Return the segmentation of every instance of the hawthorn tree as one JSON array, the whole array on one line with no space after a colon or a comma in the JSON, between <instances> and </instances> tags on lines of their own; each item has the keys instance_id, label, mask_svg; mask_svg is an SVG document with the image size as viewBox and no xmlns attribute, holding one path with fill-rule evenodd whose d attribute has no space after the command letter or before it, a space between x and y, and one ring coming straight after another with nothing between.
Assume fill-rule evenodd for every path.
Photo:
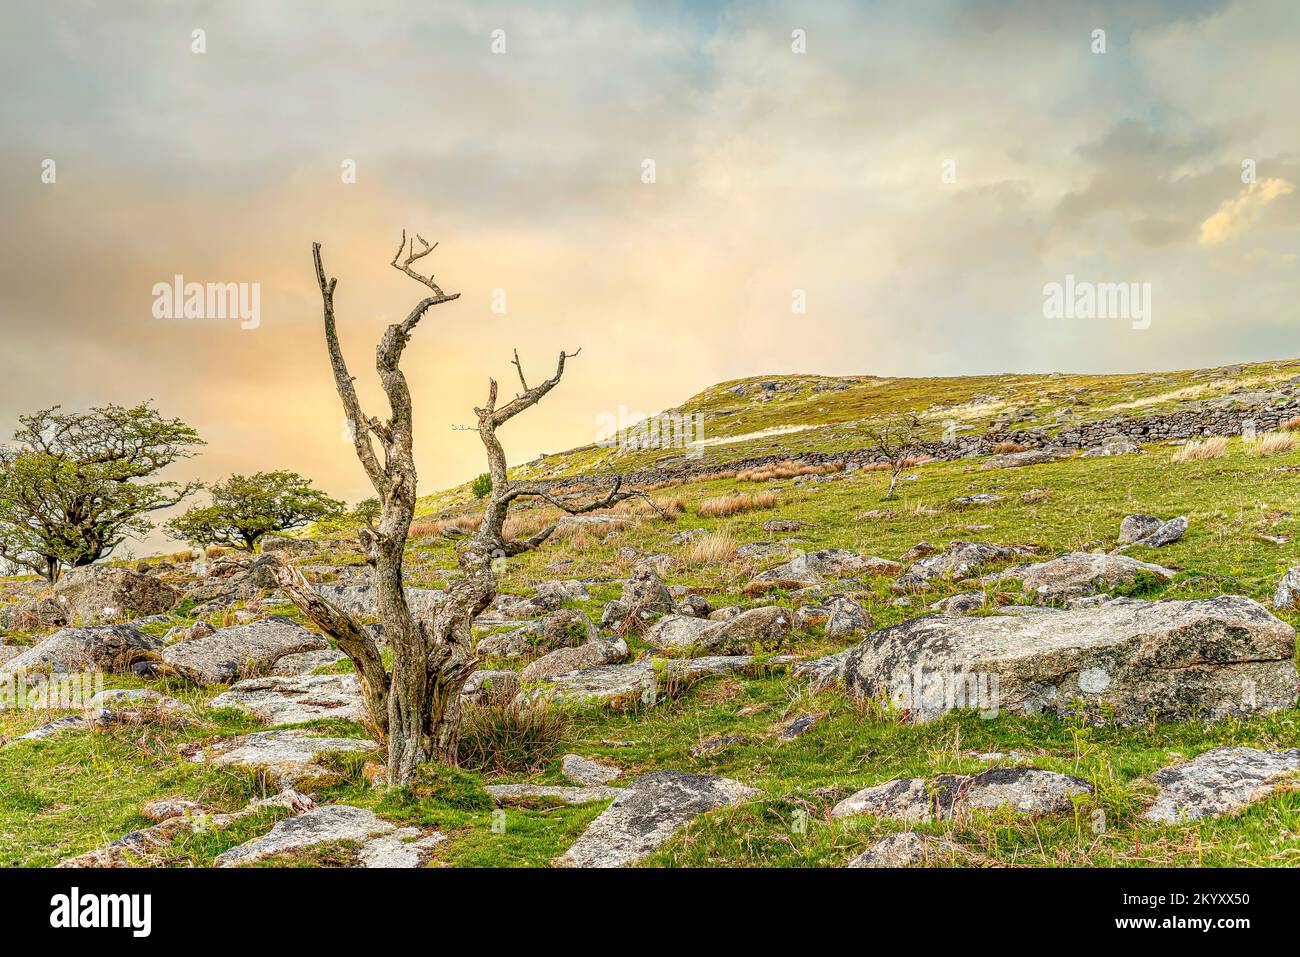
<instances>
[{"instance_id":1,"label":"hawthorn tree","mask_svg":"<svg viewBox=\"0 0 1300 957\"><path fill-rule=\"evenodd\" d=\"M477 666L471 624L497 595L495 561L540 547L559 524L555 522L527 539L507 540L503 531L510 506L521 498L538 497L571 514L593 511L645 493L622 489L619 477L603 495L584 501L556 494L541 484L508 480L504 453L496 430L538 402L559 383L570 355L561 351L554 375L530 388L516 356L521 392L500 405L498 383L490 379L486 405L475 409L477 431L487 456L492 485L478 530L456 545L461 574L429 618L415 618L403 589L403 553L416 506L417 478L413 457L413 418L410 392L399 362L414 330L430 308L456 300L460 294L443 292L431 275L420 275L412 266L437 248L417 235L408 241L406 232L391 265L430 290L402 322L389 325L376 349L376 369L390 408L386 420L364 414L338 340L334 304L337 279L327 277L319 243L313 245L315 272L323 303L324 332L334 378L359 460L381 502L378 525L358 534L370 563L385 638L392 651L391 670L385 665L375 641L352 615L321 597L296 568L282 564L275 573L283 590L355 663L371 727L387 744L387 783L405 787L420 766L433 760L455 765L459 741L461 688Z\"/></svg>"},{"instance_id":2,"label":"hawthorn tree","mask_svg":"<svg viewBox=\"0 0 1300 957\"><path fill-rule=\"evenodd\" d=\"M922 420L917 414L908 412L892 415L874 425L863 429L869 448L886 467L889 473L889 484L884 500L892 499L899 476L921 450Z\"/></svg>"},{"instance_id":3,"label":"hawthorn tree","mask_svg":"<svg viewBox=\"0 0 1300 957\"><path fill-rule=\"evenodd\" d=\"M153 528L147 514L176 505L200 485L147 481L176 460L191 457L203 442L193 429L178 419L166 419L147 403L132 407L111 405L69 414L57 406L20 417L13 443L0 448L0 557L13 567L31 571L54 583L66 568L86 566L106 556L126 539L146 534Z\"/></svg>"},{"instance_id":4,"label":"hawthorn tree","mask_svg":"<svg viewBox=\"0 0 1300 957\"><path fill-rule=\"evenodd\" d=\"M310 481L297 473L288 471L267 471L248 476L235 474L209 488L212 500L210 505L192 508L168 522L166 528L172 537L199 545L217 545L253 551L265 534L294 529L344 512L344 504L313 488Z\"/></svg>"}]
</instances>

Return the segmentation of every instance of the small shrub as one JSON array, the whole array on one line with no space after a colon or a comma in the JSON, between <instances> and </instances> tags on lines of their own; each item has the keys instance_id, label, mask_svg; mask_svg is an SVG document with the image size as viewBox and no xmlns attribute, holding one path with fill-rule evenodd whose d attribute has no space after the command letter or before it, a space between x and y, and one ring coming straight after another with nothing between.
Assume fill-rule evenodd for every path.
<instances>
[{"instance_id":1,"label":"small shrub","mask_svg":"<svg viewBox=\"0 0 1300 957\"><path fill-rule=\"evenodd\" d=\"M476 499L481 499L487 496L492 490L492 480L489 473L483 473L472 481L471 490Z\"/></svg>"},{"instance_id":2,"label":"small shrub","mask_svg":"<svg viewBox=\"0 0 1300 957\"><path fill-rule=\"evenodd\" d=\"M772 508L778 504L778 496L772 492L761 492L750 494L725 495L704 499L697 505L696 512L703 517L727 517L751 511Z\"/></svg>"},{"instance_id":3,"label":"small shrub","mask_svg":"<svg viewBox=\"0 0 1300 957\"><path fill-rule=\"evenodd\" d=\"M1201 441L1190 442L1182 447L1174 454L1172 461L1178 463L1185 463L1190 461L1216 459L1226 456L1228 442L1225 437L1218 436Z\"/></svg>"},{"instance_id":4,"label":"small shrub","mask_svg":"<svg viewBox=\"0 0 1300 957\"><path fill-rule=\"evenodd\" d=\"M1300 443L1300 437L1292 431L1271 433L1260 436L1253 449L1254 454L1261 456L1268 456L1288 453L1294 451Z\"/></svg>"},{"instance_id":5,"label":"small shrub","mask_svg":"<svg viewBox=\"0 0 1300 957\"><path fill-rule=\"evenodd\" d=\"M572 732L572 719L567 711L543 703L515 700L505 704L468 704L463 709L460 739L459 758L462 767L483 772L531 772L549 761Z\"/></svg>"}]
</instances>

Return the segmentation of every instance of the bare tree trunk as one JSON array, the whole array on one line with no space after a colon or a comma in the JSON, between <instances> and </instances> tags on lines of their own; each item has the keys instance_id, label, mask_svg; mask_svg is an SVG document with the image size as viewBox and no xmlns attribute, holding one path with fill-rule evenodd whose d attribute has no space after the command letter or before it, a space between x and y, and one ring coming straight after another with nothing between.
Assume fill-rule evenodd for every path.
<instances>
[{"instance_id":1,"label":"bare tree trunk","mask_svg":"<svg viewBox=\"0 0 1300 957\"><path fill-rule=\"evenodd\" d=\"M417 235L409 244L405 233L392 265L432 290L400 324L389 325L376 352L376 367L392 411L387 422L364 416L337 337L333 299L337 280L326 277L318 243L312 249L323 302L325 334L336 386L353 433L354 448L381 501L379 523L358 533L371 567L384 636L393 654L391 671L386 670L375 642L351 615L321 598L296 569L282 565L275 574L283 590L355 662L371 726L387 743L388 784L405 787L421 765L433 761L457 763L463 686L477 666L472 635L473 620L496 598L495 561L541 546L556 528L554 524L526 540L506 541L503 530L510 504L521 497L540 497L569 514L590 511L645 493L622 489L618 479L604 496L582 504L550 493L544 486L508 480L506 460L495 429L536 403L560 381L568 354L561 352L554 376L529 389L517 353L514 358L523 392L498 410L496 380L491 380L487 407L475 409L493 484L478 531L456 549L462 573L431 620L413 617L403 586L403 554L416 506L417 478L414 466L412 401L399 361L412 332L430 306L457 299L411 267L435 248ZM382 462L373 445L376 438L383 449Z\"/></svg>"}]
</instances>

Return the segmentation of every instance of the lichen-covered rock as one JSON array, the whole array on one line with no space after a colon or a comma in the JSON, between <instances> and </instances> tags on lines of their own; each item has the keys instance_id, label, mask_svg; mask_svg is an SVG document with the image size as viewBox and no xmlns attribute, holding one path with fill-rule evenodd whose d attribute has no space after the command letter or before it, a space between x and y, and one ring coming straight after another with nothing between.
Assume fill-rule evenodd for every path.
<instances>
[{"instance_id":1,"label":"lichen-covered rock","mask_svg":"<svg viewBox=\"0 0 1300 957\"><path fill-rule=\"evenodd\" d=\"M593 760L574 754L565 754L561 760L561 772L564 777L575 784L588 787L605 785L621 776L624 772L621 768L606 763Z\"/></svg>"},{"instance_id":2,"label":"lichen-covered rock","mask_svg":"<svg viewBox=\"0 0 1300 957\"><path fill-rule=\"evenodd\" d=\"M903 575L896 579L892 586L895 591L915 591L925 588L936 579L946 578L960 580L970 575L980 566L986 563L1006 560L1032 554L1032 549L1021 546L1004 546L988 543L954 541L941 551L927 556L913 563Z\"/></svg>"},{"instance_id":3,"label":"lichen-covered rock","mask_svg":"<svg viewBox=\"0 0 1300 957\"><path fill-rule=\"evenodd\" d=\"M820 584L830 578L852 575L894 575L902 570L901 564L873 556L863 556L851 551L831 548L802 553L789 562L779 565L756 576L745 590L752 594L779 588L792 588Z\"/></svg>"},{"instance_id":4,"label":"lichen-covered rock","mask_svg":"<svg viewBox=\"0 0 1300 957\"><path fill-rule=\"evenodd\" d=\"M789 609L775 606L750 609L724 622L685 616L669 615L656 622L645 634L645 640L656 647L689 650L702 654L749 654L765 649L774 649L786 644L793 627L794 615Z\"/></svg>"},{"instance_id":5,"label":"lichen-covered rock","mask_svg":"<svg viewBox=\"0 0 1300 957\"><path fill-rule=\"evenodd\" d=\"M885 836L850 861L846 866L850 868L891 868L936 865L949 865L961 863L966 854L954 844L941 838L912 831L907 831Z\"/></svg>"},{"instance_id":6,"label":"lichen-covered rock","mask_svg":"<svg viewBox=\"0 0 1300 957\"><path fill-rule=\"evenodd\" d=\"M1257 603L1240 595L1188 601L1122 602L1037 615L977 617L926 616L872 633L852 651L801 666L799 670L823 682L841 678L852 689L871 696L888 698L915 720L929 720L957 706L991 712L1070 714L1078 703L1091 717L1106 713L1123 725L1151 720L1211 719L1294 707L1297 694L1294 630Z\"/></svg>"},{"instance_id":7,"label":"lichen-covered rock","mask_svg":"<svg viewBox=\"0 0 1300 957\"><path fill-rule=\"evenodd\" d=\"M659 847L690 821L702 814L757 797L757 791L731 779L673 771L659 771L645 775L632 783L627 793L619 797L594 820L574 845L558 859L557 864L570 867L619 867L639 862Z\"/></svg>"},{"instance_id":8,"label":"lichen-covered rock","mask_svg":"<svg viewBox=\"0 0 1300 957\"><path fill-rule=\"evenodd\" d=\"M272 675L283 676L310 675L321 668L331 666L347 659L347 655L335 648L322 649L285 655L276 661L271 671Z\"/></svg>"},{"instance_id":9,"label":"lichen-covered rock","mask_svg":"<svg viewBox=\"0 0 1300 957\"><path fill-rule=\"evenodd\" d=\"M230 682L245 676L268 672L277 661L288 655L329 649L328 641L320 634L313 632L282 616L273 616L247 624L221 629L210 635L168 646L161 654L162 662L181 675L201 685Z\"/></svg>"},{"instance_id":10,"label":"lichen-covered rock","mask_svg":"<svg viewBox=\"0 0 1300 957\"><path fill-rule=\"evenodd\" d=\"M1268 797L1283 783L1300 775L1300 749L1273 751L1242 747L1221 747L1210 750L1191 760L1156 772L1151 779L1160 788L1155 801L1143 816L1148 820L1168 824L1177 824L1230 813Z\"/></svg>"},{"instance_id":11,"label":"lichen-covered rock","mask_svg":"<svg viewBox=\"0 0 1300 957\"><path fill-rule=\"evenodd\" d=\"M874 627L874 621L870 614L858 603L845 596L836 596L825 601L825 607L830 611L824 627L825 634L830 637L846 637L865 633Z\"/></svg>"},{"instance_id":12,"label":"lichen-covered rock","mask_svg":"<svg viewBox=\"0 0 1300 957\"><path fill-rule=\"evenodd\" d=\"M1181 516L1165 521L1149 515L1134 514L1127 516L1122 520L1118 541L1121 545L1132 544L1154 547L1160 547L1177 541L1185 534L1188 527L1188 520L1186 516Z\"/></svg>"},{"instance_id":13,"label":"lichen-covered rock","mask_svg":"<svg viewBox=\"0 0 1300 957\"><path fill-rule=\"evenodd\" d=\"M673 599L665 583L650 563L642 562L635 567L623 588L619 600L633 613L646 617L672 612Z\"/></svg>"},{"instance_id":14,"label":"lichen-covered rock","mask_svg":"<svg viewBox=\"0 0 1300 957\"><path fill-rule=\"evenodd\" d=\"M103 728L119 724L170 723L175 724L189 724L195 720L194 709L188 704L177 699L149 689L107 689L96 694L87 702L84 717L88 725L93 724Z\"/></svg>"},{"instance_id":15,"label":"lichen-covered rock","mask_svg":"<svg viewBox=\"0 0 1300 957\"><path fill-rule=\"evenodd\" d=\"M527 683L545 681L569 673L603 665L610 665L624 660L628 654L628 647L625 640L620 637L611 639L599 639L574 647L558 649L529 664L520 675L520 681Z\"/></svg>"},{"instance_id":16,"label":"lichen-covered rock","mask_svg":"<svg viewBox=\"0 0 1300 957\"><path fill-rule=\"evenodd\" d=\"M477 669L470 677L462 688L461 696L463 700L481 704L507 704L515 697L519 689L520 676L517 672L506 670Z\"/></svg>"},{"instance_id":17,"label":"lichen-covered rock","mask_svg":"<svg viewBox=\"0 0 1300 957\"><path fill-rule=\"evenodd\" d=\"M350 738L317 737L304 730L272 730L252 733L220 741L198 749L190 757L191 761L245 769L263 774L283 787L306 789L334 782L340 776L319 763L324 755L339 752L374 752L380 748L374 741Z\"/></svg>"},{"instance_id":18,"label":"lichen-covered rock","mask_svg":"<svg viewBox=\"0 0 1300 957\"><path fill-rule=\"evenodd\" d=\"M1274 594L1273 605L1274 609L1292 609L1297 607L1297 603L1300 598L1300 566L1294 566L1289 569L1279 582Z\"/></svg>"},{"instance_id":19,"label":"lichen-covered rock","mask_svg":"<svg viewBox=\"0 0 1300 957\"><path fill-rule=\"evenodd\" d=\"M896 779L861 790L839 802L832 810L832 817L847 817L866 814L914 823L954 819L974 811L993 811L1008 809L1017 813L1037 815L1071 810L1073 795L1092 794L1092 786L1079 778L1050 771L1031 768L995 768L973 775L940 775L932 779Z\"/></svg>"},{"instance_id":20,"label":"lichen-covered rock","mask_svg":"<svg viewBox=\"0 0 1300 957\"><path fill-rule=\"evenodd\" d=\"M63 610L66 621L85 624L119 621L130 616L147 616L167 612L180 600L180 592L154 577L137 573L123 567L91 565L70 570L59 579L54 588L54 597Z\"/></svg>"},{"instance_id":21,"label":"lichen-covered rock","mask_svg":"<svg viewBox=\"0 0 1300 957\"><path fill-rule=\"evenodd\" d=\"M349 585L325 584L317 585L316 590L320 596L341 609L362 617L373 617L378 615L378 598L373 585L365 583ZM431 618L446 598L446 593L439 590L407 587L404 591L410 609L416 618Z\"/></svg>"},{"instance_id":22,"label":"lichen-covered rock","mask_svg":"<svg viewBox=\"0 0 1300 957\"><path fill-rule=\"evenodd\" d=\"M480 655L498 658L508 658L539 654L565 647L574 647L600 638L597 629L584 612L576 609L562 609L516 629L487 636L478 641L477 650Z\"/></svg>"},{"instance_id":23,"label":"lichen-covered rock","mask_svg":"<svg viewBox=\"0 0 1300 957\"><path fill-rule=\"evenodd\" d=\"M267 725L287 725L322 719L334 719L360 722L366 717L356 673L324 675L271 676L238 681L226 692L211 699L208 706L216 708L234 708L251 714Z\"/></svg>"},{"instance_id":24,"label":"lichen-covered rock","mask_svg":"<svg viewBox=\"0 0 1300 957\"><path fill-rule=\"evenodd\" d=\"M985 607L987 603L987 594L982 591L971 591L954 595L930 605L930 609L946 615L964 615Z\"/></svg>"},{"instance_id":25,"label":"lichen-covered rock","mask_svg":"<svg viewBox=\"0 0 1300 957\"><path fill-rule=\"evenodd\" d=\"M1168 581L1175 575L1174 571L1159 565L1139 561L1123 555L1099 553L1072 552L1051 560L1010 569L995 577L1001 579L1018 579L1022 581L1024 590L1035 595L1040 602L1058 601L1109 591L1119 586L1132 586L1144 575L1156 581Z\"/></svg>"},{"instance_id":26,"label":"lichen-covered rock","mask_svg":"<svg viewBox=\"0 0 1300 957\"><path fill-rule=\"evenodd\" d=\"M49 597L16 604L0 605L0 631L22 631L26 632L41 631L68 624L66 609Z\"/></svg>"},{"instance_id":27,"label":"lichen-covered rock","mask_svg":"<svg viewBox=\"0 0 1300 957\"><path fill-rule=\"evenodd\" d=\"M0 666L0 676L31 672L70 673L80 671L123 671L134 663L155 653L162 647L161 639L150 636L128 625L108 625L83 628L63 628Z\"/></svg>"},{"instance_id":28,"label":"lichen-covered rock","mask_svg":"<svg viewBox=\"0 0 1300 957\"><path fill-rule=\"evenodd\" d=\"M393 841L412 844L422 851L430 849L443 839L441 835L424 836L415 828L399 829L391 823L381 819L370 810L346 805L325 805L279 822L265 835L228 850L217 856L215 863L217 867L230 867L251 864L282 853L308 850L328 843L346 841L362 844L357 856L362 866L418 866L419 854L410 855L411 860L394 855L401 850ZM384 839L383 844L373 844L380 839Z\"/></svg>"},{"instance_id":29,"label":"lichen-covered rock","mask_svg":"<svg viewBox=\"0 0 1300 957\"><path fill-rule=\"evenodd\" d=\"M627 793L626 789L601 786L563 786L520 783L519 784L487 785L486 790L497 803L509 803L515 801L526 801L538 798L549 799L572 805L600 802L612 800Z\"/></svg>"}]
</instances>

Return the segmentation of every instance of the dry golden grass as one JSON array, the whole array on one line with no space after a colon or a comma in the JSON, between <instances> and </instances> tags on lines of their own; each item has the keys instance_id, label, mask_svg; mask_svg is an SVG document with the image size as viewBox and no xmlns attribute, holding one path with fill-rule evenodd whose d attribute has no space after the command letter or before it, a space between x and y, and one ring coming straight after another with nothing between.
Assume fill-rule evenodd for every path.
<instances>
[{"instance_id":1,"label":"dry golden grass","mask_svg":"<svg viewBox=\"0 0 1300 957\"><path fill-rule=\"evenodd\" d=\"M1252 449L1253 454L1260 456L1268 456L1288 453L1294 451L1300 443L1300 436L1293 432L1276 432L1263 435L1258 438Z\"/></svg>"},{"instance_id":2,"label":"dry golden grass","mask_svg":"<svg viewBox=\"0 0 1300 957\"><path fill-rule=\"evenodd\" d=\"M1226 456L1228 442L1225 437L1218 436L1201 441L1190 442L1177 450L1172 458L1172 462L1181 463L1199 460L1217 459Z\"/></svg>"},{"instance_id":3,"label":"dry golden grass","mask_svg":"<svg viewBox=\"0 0 1300 957\"><path fill-rule=\"evenodd\" d=\"M696 537L690 541L682 560L689 566L712 565L725 563L736 557L736 542L730 530L724 529Z\"/></svg>"},{"instance_id":4,"label":"dry golden grass","mask_svg":"<svg viewBox=\"0 0 1300 957\"><path fill-rule=\"evenodd\" d=\"M931 458L924 456L907 456L902 463L902 467L906 469L932 461ZM887 471L890 467L889 463L885 462L874 462L863 465L860 470L865 472L880 471Z\"/></svg>"},{"instance_id":5,"label":"dry golden grass","mask_svg":"<svg viewBox=\"0 0 1300 957\"><path fill-rule=\"evenodd\" d=\"M751 511L772 508L778 504L778 496L773 492L758 492L760 493L728 495L713 497L702 500L696 507L697 514L703 517L727 517Z\"/></svg>"},{"instance_id":6,"label":"dry golden grass","mask_svg":"<svg viewBox=\"0 0 1300 957\"><path fill-rule=\"evenodd\" d=\"M1001 441L994 445L993 452L997 454L1024 452L1026 448L1022 445L1013 441Z\"/></svg>"},{"instance_id":7,"label":"dry golden grass","mask_svg":"<svg viewBox=\"0 0 1300 957\"><path fill-rule=\"evenodd\" d=\"M442 534L449 529L453 529L466 533L471 533L477 529L481 521L482 516L478 514L464 514L447 518L436 518L432 516L419 517L412 521L409 531L409 537L413 539L420 539Z\"/></svg>"},{"instance_id":8,"label":"dry golden grass","mask_svg":"<svg viewBox=\"0 0 1300 957\"><path fill-rule=\"evenodd\" d=\"M782 479L805 475L823 475L841 471L844 467L843 462L838 461L818 466L805 463L798 460L790 459L768 465L740 471L735 476L736 480L761 482L776 479Z\"/></svg>"},{"instance_id":9,"label":"dry golden grass","mask_svg":"<svg viewBox=\"0 0 1300 957\"><path fill-rule=\"evenodd\" d=\"M1279 423L1279 430L1288 432L1300 430L1300 416L1296 416Z\"/></svg>"}]
</instances>

